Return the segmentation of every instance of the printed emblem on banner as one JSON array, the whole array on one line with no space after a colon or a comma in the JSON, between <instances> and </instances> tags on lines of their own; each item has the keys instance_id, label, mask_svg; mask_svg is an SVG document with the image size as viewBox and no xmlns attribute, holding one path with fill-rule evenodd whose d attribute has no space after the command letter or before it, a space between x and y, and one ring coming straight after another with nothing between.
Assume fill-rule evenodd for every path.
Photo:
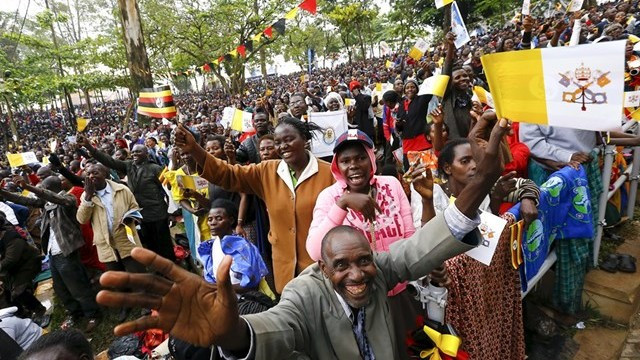
<instances>
[{"instance_id":1,"label":"printed emblem on banner","mask_svg":"<svg viewBox=\"0 0 640 360\"><path fill-rule=\"evenodd\" d=\"M164 102L162 97L158 97L155 99L155 103L158 108L162 108Z\"/></svg>"},{"instance_id":2,"label":"printed emblem on banner","mask_svg":"<svg viewBox=\"0 0 640 360\"><path fill-rule=\"evenodd\" d=\"M562 91L562 102L580 104L582 112L587 110L586 105L597 104L603 104L607 103L607 93L603 91L597 92L591 89L594 84L601 88L607 86L611 81L608 76L610 72L603 73L599 70L592 71L589 67L585 67L583 63L580 67L576 68L574 72L569 71L559 74L560 77L559 84L566 88L576 88L572 91Z\"/></svg>"},{"instance_id":3,"label":"printed emblem on banner","mask_svg":"<svg viewBox=\"0 0 640 360\"><path fill-rule=\"evenodd\" d=\"M544 229L542 223L540 219L536 219L531 224L527 230L527 233L525 245L528 251L524 253L526 257L529 262L535 261L541 254L543 249L540 245L542 244L544 235Z\"/></svg>"},{"instance_id":4,"label":"printed emblem on banner","mask_svg":"<svg viewBox=\"0 0 640 360\"><path fill-rule=\"evenodd\" d=\"M335 130L331 127L329 127L325 129L323 137L323 140L325 144L329 145L333 144L336 138L335 134Z\"/></svg>"}]
</instances>

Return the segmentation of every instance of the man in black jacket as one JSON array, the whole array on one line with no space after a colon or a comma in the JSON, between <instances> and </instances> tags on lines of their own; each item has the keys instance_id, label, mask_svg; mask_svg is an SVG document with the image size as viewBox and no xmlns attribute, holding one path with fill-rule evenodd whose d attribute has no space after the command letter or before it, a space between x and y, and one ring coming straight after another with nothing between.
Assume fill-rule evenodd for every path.
<instances>
[{"instance_id":1,"label":"man in black jacket","mask_svg":"<svg viewBox=\"0 0 640 360\"><path fill-rule=\"evenodd\" d=\"M83 316L87 318L86 332L91 332L97 325L100 313L86 270L80 259L78 251L85 243L85 241L76 218L77 205L76 198L62 189L61 180L55 176L50 176L43 180L41 188L27 184L21 176L14 176L13 181L21 188L35 194L38 198L20 196L0 189L0 196L12 202L28 206L43 208L41 223L42 245L43 251L49 256L54 290L68 314L67 319L62 323L63 328L70 327Z\"/></svg>"},{"instance_id":2,"label":"man in black jacket","mask_svg":"<svg viewBox=\"0 0 640 360\"><path fill-rule=\"evenodd\" d=\"M126 173L128 186L140 207L143 218L141 225L140 239L143 246L154 251L171 260L175 260L172 241L170 236L168 214L168 204L166 200L166 194L158 177L164 168L149 161L147 148L141 144L134 145L131 152L132 160L122 161L114 159L110 156L97 150L86 137L80 135L77 140L78 144L84 146L94 158L104 165L117 171Z\"/></svg>"}]
</instances>

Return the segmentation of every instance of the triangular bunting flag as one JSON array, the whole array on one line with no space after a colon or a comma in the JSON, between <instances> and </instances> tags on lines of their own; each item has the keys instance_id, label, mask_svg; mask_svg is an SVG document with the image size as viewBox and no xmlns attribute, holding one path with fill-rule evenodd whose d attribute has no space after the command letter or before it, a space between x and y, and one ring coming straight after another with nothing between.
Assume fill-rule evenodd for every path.
<instances>
[{"instance_id":1,"label":"triangular bunting flag","mask_svg":"<svg viewBox=\"0 0 640 360\"><path fill-rule=\"evenodd\" d=\"M317 4L316 0L304 0L298 7L301 9L309 12L314 15L316 14L317 8Z\"/></svg>"},{"instance_id":2,"label":"triangular bunting flag","mask_svg":"<svg viewBox=\"0 0 640 360\"><path fill-rule=\"evenodd\" d=\"M241 55L242 57L246 57L246 47L243 45L241 45L236 48L237 53Z\"/></svg>"},{"instance_id":3,"label":"triangular bunting flag","mask_svg":"<svg viewBox=\"0 0 640 360\"><path fill-rule=\"evenodd\" d=\"M220 61L220 59L216 59L211 63L217 66L219 65Z\"/></svg>"},{"instance_id":4,"label":"triangular bunting flag","mask_svg":"<svg viewBox=\"0 0 640 360\"><path fill-rule=\"evenodd\" d=\"M206 72L210 72L211 70L211 65L208 64L210 63L207 63L203 65L203 70Z\"/></svg>"},{"instance_id":5,"label":"triangular bunting flag","mask_svg":"<svg viewBox=\"0 0 640 360\"><path fill-rule=\"evenodd\" d=\"M238 50L236 49L233 50L228 53L233 57L237 57L238 55Z\"/></svg>"},{"instance_id":6,"label":"triangular bunting flag","mask_svg":"<svg viewBox=\"0 0 640 360\"><path fill-rule=\"evenodd\" d=\"M270 26L266 28L263 32L264 35L269 38L273 37L272 28L272 26Z\"/></svg>"},{"instance_id":7,"label":"triangular bunting flag","mask_svg":"<svg viewBox=\"0 0 640 360\"><path fill-rule=\"evenodd\" d=\"M286 14L284 18L287 20L291 20L295 18L298 12L299 8L297 7L295 7Z\"/></svg>"},{"instance_id":8,"label":"triangular bunting flag","mask_svg":"<svg viewBox=\"0 0 640 360\"><path fill-rule=\"evenodd\" d=\"M253 40L248 40L243 44L245 47L246 51L250 51L249 52L253 51Z\"/></svg>"},{"instance_id":9,"label":"triangular bunting flag","mask_svg":"<svg viewBox=\"0 0 640 360\"><path fill-rule=\"evenodd\" d=\"M82 133L92 119L81 118L77 118L77 131Z\"/></svg>"},{"instance_id":10,"label":"triangular bunting flag","mask_svg":"<svg viewBox=\"0 0 640 360\"><path fill-rule=\"evenodd\" d=\"M280 35L284 35L285 31L285 27L286 21L284 18L280 18L277 22L272 25L272 26Z\"/></svg>"},{"instance_id":11,"label":"triangular bunting flag","mask_svg":"<svg viewBox=\"0 0 640 360\"><path fill-rule=\"evenodd\" d=\"M259 33L252 37L252 40L257 43L259 43L262 37L263 33Z\"/></svg>"},{"instance_id":12,"label":"triangular bunting flag","mask_svg":"<svg viewBox=\"0 0 640 360\"><path fill-rule=\"evenodd\" d=\"M222 63L225 59L225 58L224 56L220 56L217 60L218 60L218 63Z\"/></svg>"}]
</instances>

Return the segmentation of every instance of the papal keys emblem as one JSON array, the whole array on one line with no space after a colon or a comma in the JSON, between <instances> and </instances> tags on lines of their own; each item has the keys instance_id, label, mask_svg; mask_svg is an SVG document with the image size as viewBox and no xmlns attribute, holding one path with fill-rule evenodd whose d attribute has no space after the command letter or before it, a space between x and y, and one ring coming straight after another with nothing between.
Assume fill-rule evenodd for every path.
<instances>
[{"instance_id":1,"label":"papal keys emblem","mask_svg":"<svg viewBox=\"0 0 640 360\"><path fill-rule=\"evenodd\" d=\"M598 87L603 88L608 85L612 81L608 78L609 72L604 73L598 70L593 71L583 64L573 72L569 71L559 74L561 78L559 84L568 89L575 88L573 91L563 91L562 98L562 102L581 104L581 110L586 111L586 104L602 104L607 103L607 96L606 92L596 92L590 89L595 83Z\"/></svg>"}]
</instances>

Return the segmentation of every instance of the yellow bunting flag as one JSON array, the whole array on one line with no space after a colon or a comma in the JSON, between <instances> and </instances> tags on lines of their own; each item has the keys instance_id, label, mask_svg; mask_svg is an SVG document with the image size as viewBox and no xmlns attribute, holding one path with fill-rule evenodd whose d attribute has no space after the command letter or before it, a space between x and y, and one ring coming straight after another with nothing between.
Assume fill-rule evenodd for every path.
<instances>
[{"instance_id":1,"label":"yellow bunting flag","mask_svg":"<svg viewBox=\"0 0 640 360\"><path fill-rule=\"evenodd\" d=\"M453 0L435 0L435 5L437 9L441 8L453 2Z\"/></svg>"},{"instance_id":2,"label":"yellow bunting flag","mask_svg":"<svg viewBox=\"0 0 640 360\"><path fill-rule=\"evenodd\" d=\"M39 162L34 152L29 152L13 154L7 152L6 155L8 160L11 167L19 167L25 165Z\"/></svg>"},{"instance_id":3,"label":"yellow bunting flag","mask_svg":"<svg viewBox=\"0 0 640 360\"><path fill-rule=\"evenodd\" d=\"M83 132L86 127L87 127L91 120L92 119L81 118L77 118L77 131L79 132Z\"/></svg>"},{"instance_id":4,"label":"yellow bunting flag","mask_svg":"<svg viewBox=\"0 0 640 360\"><path fill-rule=\"evenodd\" d=\"M417 61L419 61L427 50L428 46L427 42L423 39L418 39L414 46L411 49L407 55Z\"/></svg>"},{"instance_id":5,"label":"yellow bunting flag","mask_svg":"<svg viewBox=\"0 0 640 360\"><path fill-rule=\"evenodd\" d=\"M431 94L439 97L443 97L447 87L450 77L447 75L434 75L424 80L424 81L420 87L418 94L419 95Z\"/></svg>"},{"instance_id":6,"label":"yellow bunting flag","mask_svg":"<svg viewBox=\"0 0 640 360\"><path fill-rule=\"evenodd\" d=\"M237 49L235 49L229 52L229 53L232 57L236 57L238 56L238 52Z\"/></svg>"},{"instance_id":7,"label":"yellow bunting flag","mask_svg":"<svg viewBox=\"0 0 640 360\"><path fill-rule=\"evenodd\" d=\"M526 50L485 55L481 59L491 90L498 118L505 118L515 121L596 131L620 131L621 125L619 117L613 114L620 114L623 108L625 41L614 41L570 47L562 47Z\"/></svg>"},{"instance_id":8,"label":"yellow bunting flag","mask_svg":"<svg viewBox=\"0 0 640 360\"><path fill-rule=\"evenodd\" d=\"M296 7L291 10L285 15L285 19L290 20L294 19L298 13L299 7L296 6Z\"/></svg>"}]
</instances>

